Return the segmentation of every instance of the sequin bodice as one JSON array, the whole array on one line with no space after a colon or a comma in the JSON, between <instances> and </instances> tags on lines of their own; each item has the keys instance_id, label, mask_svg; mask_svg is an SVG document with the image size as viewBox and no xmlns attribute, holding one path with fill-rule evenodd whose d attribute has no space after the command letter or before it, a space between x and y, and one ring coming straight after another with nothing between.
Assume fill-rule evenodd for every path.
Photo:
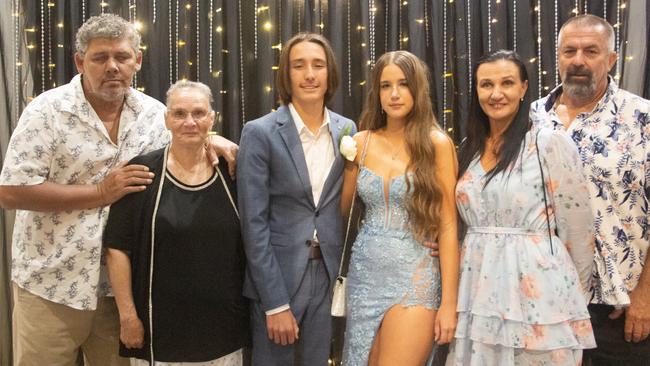
<instances>
[{"instance_id":1,"label":"sequin bodice","mask_svg":"<svg viewBox=\"0 0 650 366\"><path fill-rule=\"evenodd\" d=\"M406 179L410 178L410 174L397 176L387 182L367 168L361 168L357 178L357 191L365 206L365 215L357 238L352 247L352 256L348 276L348 314L343 364L348 366L367 365L369 351L377 329L386 311L393 305L410 306L424 306L428 308L437 308L440 302L440 277L438 260L431 257L427 249L414 239L409 228L405 202L408 196Z\"/></svg>"}]
</instances>

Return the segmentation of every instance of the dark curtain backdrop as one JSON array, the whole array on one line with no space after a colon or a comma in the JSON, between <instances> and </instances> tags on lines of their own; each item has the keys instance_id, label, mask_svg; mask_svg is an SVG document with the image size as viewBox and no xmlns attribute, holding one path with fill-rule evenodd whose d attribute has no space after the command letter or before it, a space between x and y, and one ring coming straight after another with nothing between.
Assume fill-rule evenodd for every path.
<instances>
[{"instance_id":1,"label":"dark curtain backdrop","mask_svg":"<svg viewBox=\"0 0 650 366\"><path fill-rule=\"evenodd\" d=\"M642 25L629 24L629 5L634 1L618 0L244 0L2 0L1 54L2 70L0 97L7 108L6 117L0 121L0 159L4 156L9 135L26 103L43 91L68 82L75 73L73 59L75 30L89 17L104 12L117 13L142 27L144 64L134 83L138 89L161 100L170 84L181 78L203 81L212 88L218 117L217 130L230 139L238 142L243 123L266 114L277 107L274 82L280 46L298 31L320 32L330 40L337 56L341 79L340 87L330 107L354 120L359 116L368 86L367 79L374 62L383 52L400 49L409 50L425 60L431 70L431 95L439 123L457 142L463 137L469 108L471 65L484 52L502 48L515 49L526 61L530 79L529 93L532 98L542 97L557 84L555 44L557 31L564 21L577 14L590 13L604 17L615 25L617 50L621 60L612 71L613 77L623 80L628 60L637 62L633 77L639 84L634 92L650 98L650 74L647 70L646 52L635 55L642 47L627 50L628 29L643 36L641 44L650 47L650 23L644 21ZM0 244L5 258L0 254L0 299L8 299L9 223L12 212L0 211ZM9 330L7 301L0 302L0 361L8 359ZM641 0L644 15L650 15L650 8Z\"/></svg>"}]
</instances>

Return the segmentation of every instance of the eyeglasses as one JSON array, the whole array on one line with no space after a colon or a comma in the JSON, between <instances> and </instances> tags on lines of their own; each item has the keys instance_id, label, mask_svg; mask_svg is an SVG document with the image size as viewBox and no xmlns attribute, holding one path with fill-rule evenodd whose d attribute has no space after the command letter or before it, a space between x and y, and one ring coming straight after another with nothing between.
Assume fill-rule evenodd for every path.
<instances>
[{"instance_id":1,"label":"eyeglasses","mask_svg":"<svg viewBox=\"0 0 650 366\"><path fill-rule=\"evenodd\" d=\"M176 120L186 120L189 114L194 121L200 121L207 117L209 111L203 109L195 110L190 112L186 110L180 109L176 109L169 112L171 117Z\"/></svg>"}]
</instances>

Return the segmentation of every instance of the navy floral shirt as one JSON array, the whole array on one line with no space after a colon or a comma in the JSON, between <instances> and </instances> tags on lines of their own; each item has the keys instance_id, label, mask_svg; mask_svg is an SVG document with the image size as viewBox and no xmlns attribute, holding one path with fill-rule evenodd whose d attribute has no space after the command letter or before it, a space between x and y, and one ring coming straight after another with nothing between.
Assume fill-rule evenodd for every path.
<instances>
[{"instance_id":1,"label":"navy floral shirt","mask_svg":"<svg viewBox=\"0 0 650 366\"><path fill-rule=\"evenodd\" d=\"M636 287L644 266L649 245L648 196L650 189L650 101L644 99L619 88L610 77L607 92L591 112L579 114L566 130L577 146L591 195L597 247L592 285L592 303L598 303L623 306L630 303L628 293ZM555 104L562 91L561 84L544 98L537 100L531 107L530 116L535 127L548 127L556 129L565 129L563 124L556 113Z\"/></svg>"}]
</instances>

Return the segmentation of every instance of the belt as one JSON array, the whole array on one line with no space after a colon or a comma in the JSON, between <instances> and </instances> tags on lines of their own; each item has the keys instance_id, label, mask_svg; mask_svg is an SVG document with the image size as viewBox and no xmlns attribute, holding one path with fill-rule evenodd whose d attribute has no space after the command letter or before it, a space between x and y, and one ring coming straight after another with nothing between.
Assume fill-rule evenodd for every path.
<instances>
[{"instance_id":1,"label":"belt","mask_svg":"<svg viewBox=\"0 0 650 366\"><path fill-rule=\"evenodd\" d=\"M323 258L322 253L320 246L317 241L313 240L309 240L305 243L309 246L309 259L321 259Z\"/></svg>"}]
</instances>

